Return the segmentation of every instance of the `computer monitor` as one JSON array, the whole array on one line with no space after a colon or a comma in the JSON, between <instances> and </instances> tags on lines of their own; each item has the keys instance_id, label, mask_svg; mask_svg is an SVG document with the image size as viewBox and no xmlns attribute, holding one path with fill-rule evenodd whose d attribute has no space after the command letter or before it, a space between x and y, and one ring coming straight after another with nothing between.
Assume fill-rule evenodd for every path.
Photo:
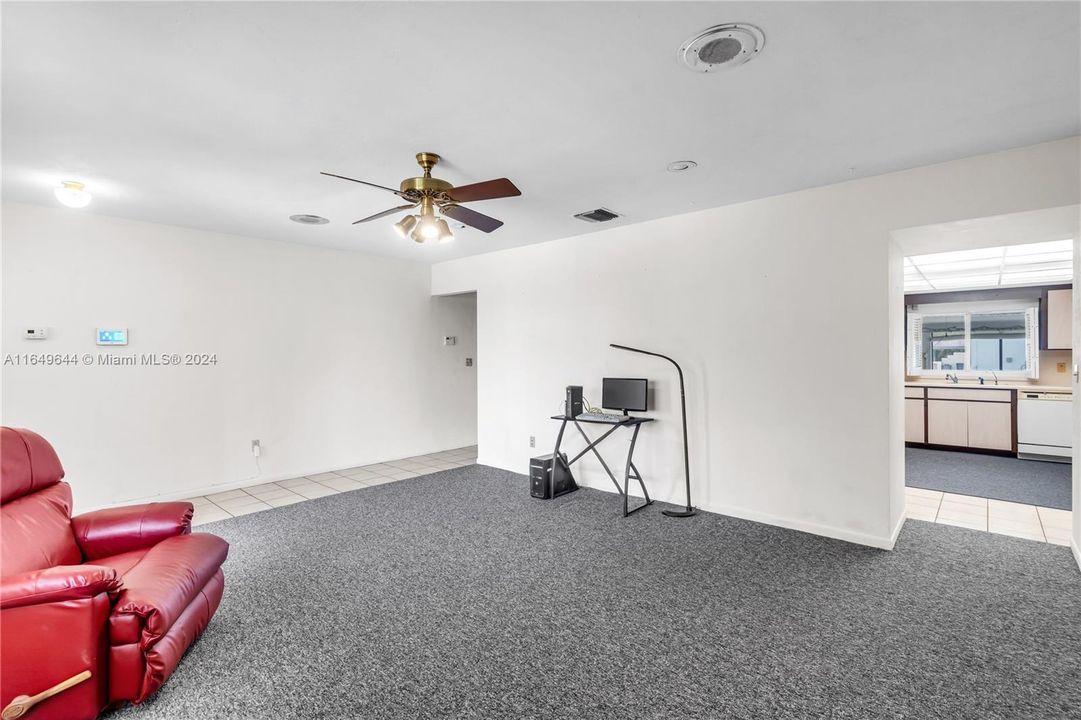
<instances>
[{"instance_id":1,"label":"computer monitor","mask_svg":"<svg viewBox=\"0 0 1081 720\"><path fill-rule=\"evenodd\" d=\"M625 411L647 411L647 379L627 378L602 378L602 408Z\"/></svg>"}]
</instances>

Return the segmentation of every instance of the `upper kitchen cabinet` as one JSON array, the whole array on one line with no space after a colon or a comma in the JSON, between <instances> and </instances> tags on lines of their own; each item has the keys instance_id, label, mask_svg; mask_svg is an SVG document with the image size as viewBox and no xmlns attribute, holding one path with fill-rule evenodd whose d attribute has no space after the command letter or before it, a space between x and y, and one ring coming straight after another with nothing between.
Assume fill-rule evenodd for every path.
<instances>
[{"instance_id":1,"label":"upper kitchen cabinet","mask_svg":"<svg viewBox=\"0 0 1081 720\"><path fill-rule=\"evenodd\" d=\"M1042 335L1042 349L1049 350L1069 350L1072 346L1072 288L1058 288L1045 290L1042 300L1042 318L1045 331Z\"/></svg>"}]
</instances>

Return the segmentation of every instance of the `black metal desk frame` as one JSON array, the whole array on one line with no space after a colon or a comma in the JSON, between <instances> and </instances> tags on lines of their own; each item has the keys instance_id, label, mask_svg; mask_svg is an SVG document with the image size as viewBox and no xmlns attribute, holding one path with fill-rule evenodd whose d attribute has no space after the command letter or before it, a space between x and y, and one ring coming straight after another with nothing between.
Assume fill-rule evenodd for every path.
<instances>
[{"instance_id":1,"label":"black metal desk frame","mask_svg":"<svg viewBox=\"0 0 1081 720\"><path fill-rule=\"evenodd\" d=\"M563 463L567 469L590 451L594 454L623 498L623 516L626 517L654 503L649 496L642 477L633 462L633 454L640 427L647 422L654 422L653 418L630 417L622 423L608 423L603 421L580 419L564 416L552 416L552 419L562 422L556 441L553 457L554 461ZM632 436L626 459L622 487L606 462L596 449L599 444L621 427L633 428ZM568 461L563 461L560 449L566 427L569 422L573 423L587 444L585 449ZM635 508L629 508L628 498L629 482L633 477L639 483L646 501ZM606 425L611 425L610 429L595 440L591 440L581 426L581 422Z\"/></svg>"}]
</instances>

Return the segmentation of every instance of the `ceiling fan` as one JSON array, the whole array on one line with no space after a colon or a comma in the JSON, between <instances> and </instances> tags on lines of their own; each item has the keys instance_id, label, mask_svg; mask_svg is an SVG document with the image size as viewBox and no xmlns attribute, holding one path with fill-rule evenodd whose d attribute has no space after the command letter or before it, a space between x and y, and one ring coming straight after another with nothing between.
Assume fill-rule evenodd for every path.
<instances>
[{"instance_id":1,"label":"ceiling fan","mask_svg":"<svg viewBox=\"0 0 1081 720\"><path fill-rule=\"evenodd\" d=\"M409 237L418 243L431 244L452 240L453 236L446 220L436 215L437 208L442 215L488 233L502 226L504 222L459 205L462 203L522 195L520 191L509 179L502 178L456 187L444 180L431 176L431 169L440 161L440 156L429 151L416 154L416 160L423 170L423 176L403 179L398 190L373 183L326 172L320 174L346 180L388 191L407 201L407 203L355 221L354 225L420 207L419 215L409 214L393 225L400 237Z\"/></svg>"}]
</instances>

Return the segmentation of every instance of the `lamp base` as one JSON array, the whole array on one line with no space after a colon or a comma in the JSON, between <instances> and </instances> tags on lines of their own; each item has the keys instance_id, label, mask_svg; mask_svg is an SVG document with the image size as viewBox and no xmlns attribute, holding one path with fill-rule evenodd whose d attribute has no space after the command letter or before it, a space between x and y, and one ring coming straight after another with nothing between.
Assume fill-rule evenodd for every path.
<instances>
[{"instance_id":1,"label":"lamp base","mask_svg":"<svg viewBox=\"0 0 1081 720\"><path fill-rule=\"evenodd\" d=\"M685 518L693 516L697 514L697 510L693 508L686 510L663 510L662 514L669 517Z\"/></svg>"}]
</instances>

